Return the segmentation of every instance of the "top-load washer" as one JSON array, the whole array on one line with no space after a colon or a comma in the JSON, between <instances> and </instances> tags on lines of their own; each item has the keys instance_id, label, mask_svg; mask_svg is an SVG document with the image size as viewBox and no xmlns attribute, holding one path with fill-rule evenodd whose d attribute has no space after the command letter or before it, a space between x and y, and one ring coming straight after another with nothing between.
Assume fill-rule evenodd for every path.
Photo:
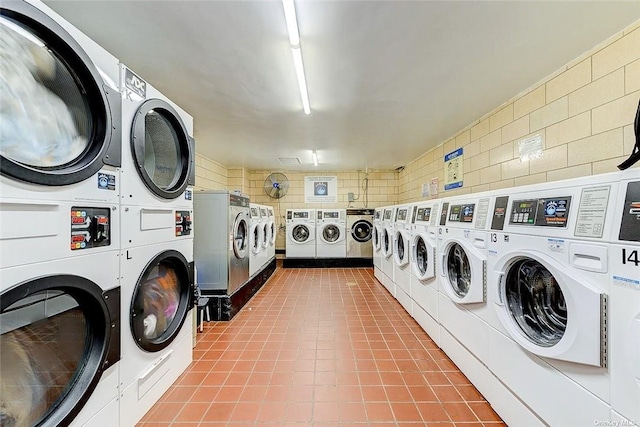
<instances>
[{"instance_id":1,"label":"top-load washer","mask_svg":"<svg viewBox=\"0 0 640 427\"><path fill-rule=\"evenodd\" d=\"M382 278L383 274L381 261L383 256L382 245L382 221L384 213L384 208L375 208L374 211L373 221L372 240L373 253L374 275L382 284L383 280Z\"/></svg>"},{"instance_id":2,"label":"top-load washer","mask_svg":"<svg viewBox=\"0 0 640 427\"><path fill-rule=\"evenodd\" d=\"M249 275L253 276L260 270L261 264L260 256L262 251L262 241L260 208L257 204L250 203L249 232Z\"/></svg>"},{"instance_id":3,"label":"top-load washer","mask_svg":"<svg viewBox=\"0 0 640 427\"><path fill-rule=\"evenodd\" d=\"M347 249L346 258L373 258L373 252L372 238L373 234L373 219L374 211L371 209L347 209L346 213L347 217L347 236L346 241Z\"/></svg>"},{"instance_id":4,"label":"top-load washer","mask_svg":"<svg viewBox=\"0 0 640 427\"><path fill-rule=\"evenodd\" d=\"M609 327L608 310L610 242L614 225L612 207L619 191L619 174L607 174L518 188L497 196L492 217L488 273L489 297L498 319L498 326L489 329L490 356L487 365L501 381L547 424L572 426L591 424L596 420L610 419L611 382L608 367L608 333Z\"/></svg>"},{"instance_id":5,"label":"top-load washer","mask_svg":"<svg viewBox=\"0 0 640 427\"><path fill-rule=\"evenodd\" d=\"M396 206L389 206L384 209L381 231L381 243L382 255L381 259L382 283L395 298L396 292L394 279L393 258L393 247L394 225Z\"/></svg>"},{"instance_id":6,"label":"top-load washer","mask_svg":"<svg viewBox=\"0 0 640 427\"><path fill-rule=\"evenodd\" d=\"M316 213L315 209L288 209L286 213L286 241L285 256L288 258L315 258L316 254Z\"/></svg>"},{"instance_id":7,"label":"top-load washer","mask_svg":"<svg viewBox=\"0 0 640 427\"><path fill-rule=\"evenodd\" d=\"M640 359L640 169L636 168L622 172L619 194L613 209L614 225L610 258L612 282L609 297L609 369L611 377L611 395L612 419L620 421L619 425L637 425L640 419L640 367L638 363Z\"/></svg>"},{"instance_id":8,"label":"top-load washer","mask_svg":"<svg viewBox=\"0 0 640 427\"><path fill-rule=\"evenodd\" d=\"M191 116L122 63L120 77L122 97L122 125L123 133L121 178L121 196L123 204L143 207L147 209L173 209L193 206L192 187L195 183L195 143L193 137L193 120Z\"/></svg>"},{"instance_id":9,"label":"top-load washer","mask_svg":"<svg viewBox=\"0 0 640 427\"><path fill-rule=\"evenodd\" d=\"M410 204L397 206L396 211L393 232L393 274L396 287L396 298L403 306L408 313L412 315L412 305L410 296L410 272L411 268L409 260L410 256L411 222L414 206Z\"/></svg>"},{"instance_id":10,"label":"top-load washer","mask_svg":"<svg viewBox=\"0 0 640 427\"><path fill-rule=\"evenodd\" d=\"M317 209L316 236L316 258L346 258L346 209Z\"/></svg>"},{"instance_id":11,"label":"top-load washer","mask_svg":"<svg viewBox=\"0 0 640 427\"><path fill-rule=\"evenodd\" d=\"M414 302L413 307L413 317L437 344L439 344L438 303L438 286L436 278L437 238L437 224L439 203L432 201L426 201L415 204L411 222L410 255L411 270L410 279L410 296Z\"/></svg>"},{"instance_id":12,"label":"top-load washer","mask_svg":"<svg viewBox=\"0 0 640 427\"><path fill-rule=\"evenodd\" d=\"M34 211L42 218L55 208L55 204L62 202L99 202L116 203L119 198L118 174L121 158L121 103L118 83L119 79L118 60L42 3L37 1L3 1L0 7L0 50L3 58L0 75L0 108L2 112L0 153L1 191L4 203L12 202L19 208L14 210L17 216Z\"/></svg>"}]
</instances>

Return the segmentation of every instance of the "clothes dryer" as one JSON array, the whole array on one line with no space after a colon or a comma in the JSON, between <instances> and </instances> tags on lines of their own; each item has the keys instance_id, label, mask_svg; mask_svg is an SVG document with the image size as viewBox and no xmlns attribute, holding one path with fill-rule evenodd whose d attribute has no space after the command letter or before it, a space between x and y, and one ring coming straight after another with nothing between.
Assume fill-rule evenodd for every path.
<instances>
[{"instance_id":1,"label":"clothes dryer","mask_svg":"<svg viewBox=\"0 0 640 427\"><path fill-rule=\"evenodd\" d=\"M122 167L120 172L122 204L169 210L185 207L191 207L193 203L193 194L192 187L195 183L195 142L193 138L193 118L151 85L121 63L122 121Z\"/></svg>"},{"instance_id":2,"label":"clothes dryer","mask_svg":"<svg viewBox=\"0 0 640 427\"><path fill-rule=\"evenodd\" d=\"M250 243L249 228L249 197L238 193L230 193L226 191L202 191L195 194L194 210L199 220L198 230L194 239L194 250L197 269L197 283L203 294L218 294L231 295L248 282L249 276Z\"/></svg>"},{"instance_id":3,"label":"clothes dryer","mask_svg":"<svg viewBox=\"0 0 640 427\"><path fill-rule=\"evenodd\" d=\"M315 209L288 209L286 213L286 243L285 254L287 258L315 258L316 254L316 213Z\"/></svg>"},{"instance_id":4,"label":"clothes dryer","mask_svg":"<svg viewBox=\"0 0 640 427\"><path fill-rule=\"evenodd\" d=\"M612 418L619 420L621 426L640 423L640 368L637 362L640 358L640 169L634 168L622 173L619 194L614 207L614 225L610 257L612 282L609 297L609 316L608 320L610 343L608 354L611 383L611 396Z\"/></svg>"},{"instance_id":5,"label":"clothes dryer","mask_svg":"<svg viewBox=\"0 0 640 427\"><path fill-rule=\"evenodd\" d=\"M249 245L250 249L249 256L249 277L254 276L260 269L261 265L260 255L262 251L262 241L261 224L260 209L258 205L250 203L249 232Z\"/></svg>"},{"instance_id":6,"label":"clothes dryer","mask_svg":"<svg viewBox=\"0 0 640 427\"><path fill-rule=\"evenodd\" d=\"M381 246L382 250L381 265L381 269L383 273L382 278L382 283L395 298L396 292L396 287L394 279L393 258L393 247L394 223L397 206L391 206L384 209L382 224Z\"/></svg>"},{"instance_id":7,"label":"clothes dryer","mask_svg":"<svg viewBox=\"0 0 640 427\"><path fill-rule=\"evenodd\" d=\"M316 258L346 258L346 209L317 209L316 236Z\"/></svg>"},{"instance_id":8,"label":"clothes dryer","mask_svg":"<svg viewBox=\"0 0 640 427\"><path fill-rule=\"evenodd\" d=\"M373 253L372 237L373 233L373 219L374 211L371 209L347 209L346 213L347 217L347 236L346 240L347 248L346 258L373 258Z\"/></svg>"},{"instance_id":9,"label":"clothes dryer","mask_svg":"<svg viewBox=\"0 0 640 427\"><path fill-rule=\"evenodd\" d=\"M383 278L382 263L381 263L383 255L382 246L383 219L384 213L384 208L374 208L373 226L372 239L373 253L374 275L377 280L381 283L383 283Z\"/></svg>"},{"instance_id":10,"label":"clothes dryer","mask_svg":"<svg viewBox=\"0 0 640 427\"><path fill-rule=\"evenodd\" d=\"M519 188L507 193L508 197L497 197L491 226L489 276L490 297L500 326L488 329L490 354L487 364L497 377L548 425L583 425L610 418L611 383L608 368L608 311L610 242L613 228L612 206L618 195L619 174L607 174Z\"/></svg>"},{"instance_id":11,"label":"clothes dryer","mask_svg":"<svg viewBox=\"0 0 640 427\"><path fill-rule=\"evenodd\" d=\"M260 225L259 225L261 240L261 248L258 259L260 264L260 268L264 267L270 259L268 254L269 240L269 218L267 206L259 205L260 211Z\"/></svg>"},{"instance_id":12,"label":"clothes dryer","mask_svg":"<svg viewBox=\"0 0 640 427\"><path fill-rule=\"evenodd\" d=\"M410 296L414 302L413 309L413 317L437 344L439 344L438 297L436 270L437 244L437 224L439 203L430 201L416 203L411 220L410 261L411 272L410 277Z\"/></svg>"},{"instance_id":13,"label":"clothes dryer","mask_svg":"<svg viewBox=\"0 0 640 427\"><path fill-rule=\"evenodd\" d=\"M408 313L412 315L412 304L410 294L410 274L411 268L409 260L410 256L411 226L411 219L413 215L414 205L409 204L397 206L396 211L393 232L393 274L396 287L396 298L403 306Z\"/></svg>"}]
</instances>

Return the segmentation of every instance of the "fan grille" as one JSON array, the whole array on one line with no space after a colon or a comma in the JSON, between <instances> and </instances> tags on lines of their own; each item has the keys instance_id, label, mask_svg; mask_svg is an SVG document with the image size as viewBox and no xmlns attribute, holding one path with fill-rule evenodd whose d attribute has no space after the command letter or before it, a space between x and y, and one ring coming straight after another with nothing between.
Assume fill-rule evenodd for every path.
<instances>
[{"instance_id":1,"label":"fan grille","mask_svg":"<svg viewBox=\"0 0 640 427\"><path fill-rule=\"evenodd\" d=\"M266 194L272 198L278 199L284 196L287 192L289 187L289 183L288 179L284 174L280 173L271 173L266 179L264 183L264 189Z\"/></svg>"}]
</instances>

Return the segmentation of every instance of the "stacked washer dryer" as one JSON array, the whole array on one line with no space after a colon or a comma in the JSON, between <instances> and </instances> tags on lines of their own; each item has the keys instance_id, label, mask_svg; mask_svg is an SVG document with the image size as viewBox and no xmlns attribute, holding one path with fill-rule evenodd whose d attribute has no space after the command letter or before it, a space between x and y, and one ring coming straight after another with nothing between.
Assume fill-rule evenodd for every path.
<instances>
[{"instance_id":1,"label":"stacked washer dryer","mask_svg":"<svg viewBox=\"0 0 640 427\"><path fill-rule=\"evenodd\" d=\"M193 118L122 64L121 73L123 140L121 180L121 243L122 319L123 323L121 377L121 423L127 426L135 424L151 407L187 367L192 359L192 327L194 283L193 242L192 226L193 212L194 156Z\"/></svg>"},{"instance_id":2,"label":"stacked washer dryer","mask_svg":"<svg viewBox=\"0 0 640 427\"><path fill-rule=\"evenodd\" d=\"M286 245L285 252L286 258L315 258L316 254L316 213L315 209L288 209L286 213Z\"/></svg>"},{"instance_id":3,"label":"stacked washer dryer","mask_svg":"<svg viewBox=\"0 0 640 427\"><path fill-rule=\"evenodd\" d=\"M0 146L0 277L0 424L8 425L118 426L120 347L119 213L117 209L120 192L118 177L121 143L120 95L118 89L118 61L41 2L5 1L0 4L0 19L2 142Z\"/></svg>"},{"instance_id":4,"label":"stacked washer dryer","mask_svg":"<svg viewBox=\"0 0 640 427\"><path fill-rule=\"evenodd\" d=\"M393 247L394 225L396 206L390 206L385 208L381 225L381 252L382 254L380 263L382 272L382 283L395 298L396 292L394 279L393 258Z\"/></svg>"},{"instance_id":5,"label":"stacked washer dryer","mask_svg":"<svg viewBox=\"0 0 640 427\"><path fill-rule=\"evenodd\" d=\"M410 260L411 264L410 285L410 296L414 302L413 307L413 317L438 345L440 333L438 319L438 284L436 278L437 232L437 214L439 203L427 201L416 203L411 220Z\"/></svg>"},{"instance_id":6,"label":"stacked washer dryer","mask_svg":"<svg viewBox=\"0 0 640 427\"><path fill-rule=\"evenodd\" d=\"M316 236L316 258L346 258L346 209L317 209Z\"/></svg>"},{"instance_id":7,"label":"stacked washer dryer","mask_svg":"<svg viewBox=\"0 0 640 427\"><path fill-rule=\"evenodd\" d=\"M640 423L640 368L638 364L640 357L640 169L636 168L622 173L618 198L615 202L613 211L614 224L610 257L612 282L609 297L609 316L608 323L610 332L609 369L611 377L611 419L618 422L622 427Z\"/></svg>"},{"instance_id":8,"label":"stacked washer dryer","mask_svg":"<svg viewBox=\"0 0 640 427\"><path fill-rule=\"evenodd\" d=\"M411 226L411 220L413 213L414 205L401 205L396 207L396 212L393 231L393 274L396 292L396 298L403 306L408 313L412 316L413 310L410 294L410 274L411 268L409 260L410 254Z\"/></svg>"},{"instance_id":9,"label":"stacked washer dryer","mask_svg":"<svg viewBox=\"0 0 640 427\"><path fill-rule=\"evenodd\" d=\"M262 235L261 226L262 224L260 211L260 207L256 204L250 203L249 213L250 211L249 220L249 245L250 249L249 262L249 277L254 276L260 269L262 265L261 257L262 249Z\"/></svg>"},{"instance_id":10,"label":"stacked washer dryer","mask_svg":"<svg viewBox=\"0 0 640 427\"><path fill-rule=\"evenodd\" d=\"M609 287L611 252L610 242L615 226L611 208L618 199L620 175L616 173L524 187L506 192L496 199L492 225L488 282L490 291L489 296L498 321L488 319L495 327L489 329L489 358L487 365L502 382L542 420L549 425L585 425L610 418L611 376L608 367L608 355L626 360L632 356L608 345L608 332L614 327L607 315L617 316L612 307L608 308ZM633 390L624 390L628 396ZM637 409L637 400L632 406Z\"/></svg>"}]
</instances>

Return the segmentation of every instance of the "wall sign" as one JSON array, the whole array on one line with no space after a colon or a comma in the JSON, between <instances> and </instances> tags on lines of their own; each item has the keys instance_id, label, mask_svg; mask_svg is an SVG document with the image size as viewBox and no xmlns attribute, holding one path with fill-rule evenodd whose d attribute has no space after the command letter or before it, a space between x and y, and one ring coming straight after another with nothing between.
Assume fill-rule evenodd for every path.
<instances>
[{"instance_id":1,"label":"wall sign","mask_svg":"<svg viewBox=\"0 0 640 427\"><path fill-rule=\"evenodd\" d=\"M463 185L463 148L460 148L444 156L444 166L445 176L444 189L445 191L462 187Z\"/></svg>"},{"instance_id":2,"label":"wall sign","mask_svg":"<svg viewBox=\"0 0 640 427\"><path fill-rule=\"evenodd\" d=\"M337 176L309 176L305 178L305 203L338 203L337 194Z\"/></svg>"}]
</instances>

